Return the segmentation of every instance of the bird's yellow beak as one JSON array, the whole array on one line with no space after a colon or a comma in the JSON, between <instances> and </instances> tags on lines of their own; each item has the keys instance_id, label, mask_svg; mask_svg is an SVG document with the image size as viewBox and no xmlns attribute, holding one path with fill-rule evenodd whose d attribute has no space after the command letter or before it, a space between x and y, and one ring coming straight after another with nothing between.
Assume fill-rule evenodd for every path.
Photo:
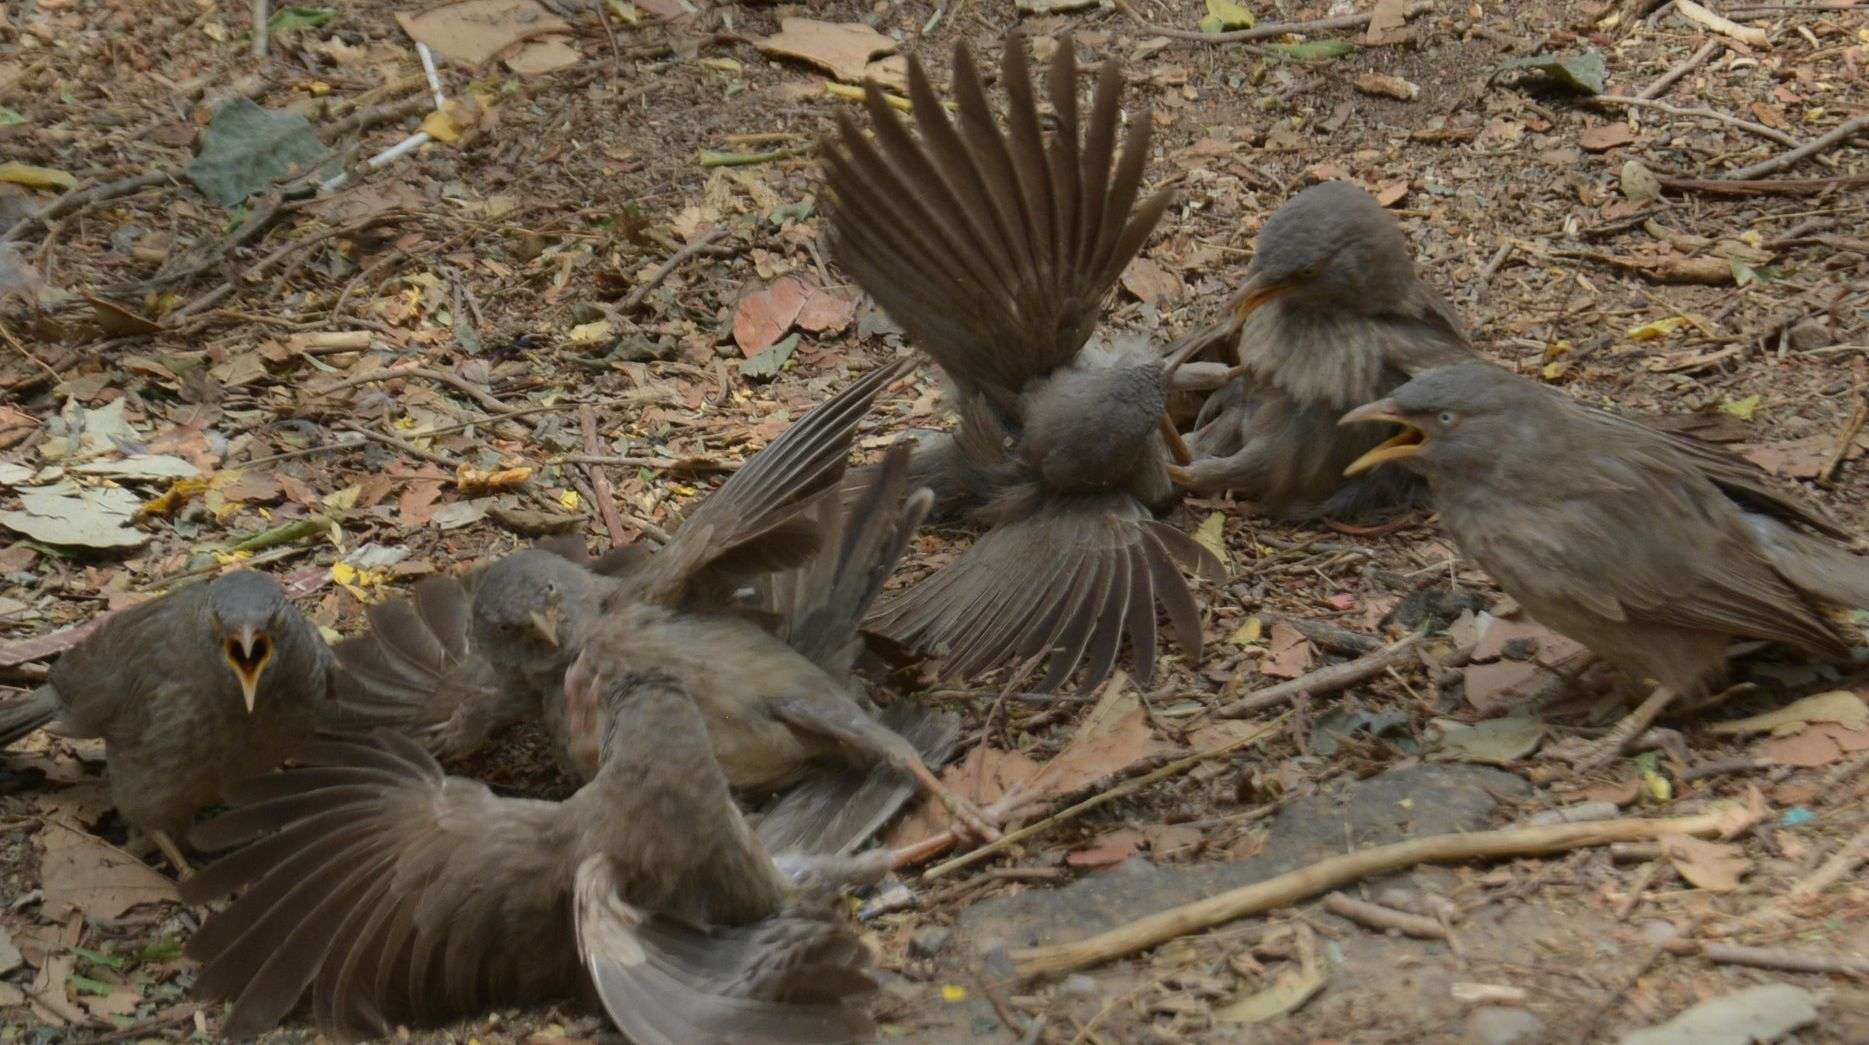
<instances>
[{"instance_id":1,"label":"bird's yellow beak","mask_svg":"<svg viewBox=\"0 0 1869 1045\"><path fill-rule=\"evenodd\" d=\"M244 626L224 641L223 651L224 659L234 673L240 685L246 710L250 715L255 709L258 688L263 674L273 655L273 647L269 636L250 626Z\"/></svg>"},{"instance_id":2,"label":"bird's yellow beak","mask_svg":"<svg viewBox=\"0 0 1869 1045\"><path fill-rule=\"evenodd\" d=\"M1232 317L1231 328L1236 331L1242 327L1251 313L1271 300L1289 291L1294 285L1288 282L1268 282L1262 276L1254 275L1247 280L1235 294L1228 306L1228 310Z\"/></svg>"},{"instance_id":3,"label":"bird's yellow beak","mask_svg":"<svg viewBox=\"0 0 1869 1045\"><path fill-rule=\"evenodd\" d=\"M553 605L542 611L536 610L529 612L528 621L534 636L554 649L560 648L559 628L560 612L557 606Z\"/></svg>"},{"instance_id":4,"label":"bird's yellow beak","mask_svg":"<svg viewBox=\"0 0 1869 1045\"><path fill-rule=\"evenodd\" d=\"M1339 426L1367 422L1386 422L1403 426L1403 431L1365 453L1344 469L1344 476L1353 476L1385 463L1418 455L1426 448L1427 435L1402 415L1393 399L1383 399L1357 408L1344 415L1338 422Z\"/></svg>"}]
</instances>

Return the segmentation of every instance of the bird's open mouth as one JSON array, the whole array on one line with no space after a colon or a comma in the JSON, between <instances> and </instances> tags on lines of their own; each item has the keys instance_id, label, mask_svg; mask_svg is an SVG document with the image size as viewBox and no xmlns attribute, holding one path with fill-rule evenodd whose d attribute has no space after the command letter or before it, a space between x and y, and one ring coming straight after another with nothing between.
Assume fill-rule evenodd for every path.
<instances>
[{"instance_id":1,"label":"bird's open mouth","mask_svg":"<svg viewBox=\"0 0 1869 1045\"><path fill-rule=\"evenodd\" d=\"M1256 276L1249 279L1238 291L1229 306L1232 327L1236 330L1243 325L1252 312L1290 289L1290 283L1263 282Z\"/></svg>"},{"instance_id":2,"label":"bird's open mouth","mask_svg":"<svg viewBox=\"0 0 1869 1045\"><path fill-rule=\"evenodd\" d=\"M243 634L225 640L223 648L224 659L233 671L241 688L246 710L250 713L254 710L258 687L263 673L273 654L273 649L268 636Z\"/></svg>"},{"instance_id":3,"label":"bird's open mouth","mask_svg":"<svg viewBox=\"0 0 1869 1045\"><path fill-rule=\"evenodd\" d=\"M1344 468L1344 476L1353 476L1386 463L1416 456L1427 447L1427 434L1401 414L1392 400L1385 399L1352 410L1338 421L1340 425L1368 422L1384 422L1403 426L1401 432L1366 452Z\"/></svg>"}]
</instances>

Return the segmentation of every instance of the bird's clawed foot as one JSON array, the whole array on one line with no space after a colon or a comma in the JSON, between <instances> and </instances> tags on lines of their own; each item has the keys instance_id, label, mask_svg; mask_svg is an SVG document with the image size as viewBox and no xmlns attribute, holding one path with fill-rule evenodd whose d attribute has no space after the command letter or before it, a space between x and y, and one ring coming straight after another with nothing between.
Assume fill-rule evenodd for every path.
<instances>
[{"instance_id":1,"label":"bird's clawed foot","mask_svg":"<svg viewBox=\"0 0 1869 1045\"><path fill-rule=\"evenodd\" d=\"M1665 687L1657 687L1640 705L1621 720L1603 737L1576 753L1563 756L1579 771L1595 769L1618 757L1629 744L1644 733L1674 699L1675 693Z\"/></svg>"}]
</instances>

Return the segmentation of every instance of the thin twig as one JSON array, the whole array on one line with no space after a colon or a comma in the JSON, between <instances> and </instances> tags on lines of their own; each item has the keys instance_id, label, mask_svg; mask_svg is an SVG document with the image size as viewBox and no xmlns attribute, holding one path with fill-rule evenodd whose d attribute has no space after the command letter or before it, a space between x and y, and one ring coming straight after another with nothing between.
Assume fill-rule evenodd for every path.
<instances>
[{"instance_id":1,"label":"thin twig","mask_svg":"<svg viewBox=\"0 0 1869 1045\"><path fill-rule=\"evenodd\" d=\"M130 195L143 189L165 184L180 179L179 171L163 170L140 174L81 190L74 189L22 219L0 237L0 243L12 242L35 224L46 224L75 210L92 204Z\"/></svg>"},{"instance_id":2,"label":"thin twig","mask_svg":"<svg viewBox=\"0 0 1869 1045\"><path fill-rule=\"evenodd\" d=\"M1718 834L1729 818L1723 811L1692 816L1654 819L1635 818L1547 827L1516 827L1497 830L1428 836L1331 857L1295 871L1150 915L1076 942L1014 951L1010 957L1021 973L1030 976L1065 972L1144 950L1173 939L1253 914L1284 906L1374 876L1424 864L1539 855L1616 842L1682 835Z\"/></svg>"},{"instance_id":3,"label":"thin twig","mask_svg":"<svg viewBox=\"0 0 1869 1045\"><path fill-rule=\"evenodd\" d=\"M1754 180L1782 170L1857 135L1869 128L1869 114L1852 118L1822 136L1770 159L1729 173L1721 180L1738 181Z\"/></svg>"},{"instance_id":4,"label":"thin twig","mask_svg":"<svg viewBox=\"0 0 1869 1045\"><path fill-rule=\"evenodd\" d=\"M1652 109L1673 115L1711 119L1746 131L1784 145L1797 145L1797 139L1791 135L1757 122L1747 120L1707 107L1685 108L1658 101L1637 97L1609 95L1600 95L1589 100L1595 103Z\"/></svg>"},{"instance_id":5,"label":"thin twig","mask_svg":"<svg viewBox=\"0 0 1869 1045\"><path fill-rule=\"evenodd\" d=\"M1671 954L1702 957L1714 962L1793 972L1869 975L1869 958L1829 955L1673 938L1662 945Z\"/></svg>"},{"instance_id":6,"label":"thin twig","mask_svg":"<svg viewBox=\"0 0 1869 1045\"><path fill-rule=\"evenodd\" d=\"M1405 912L1354 898L1336 891L1325 898L1323 907L1332 913L1368 927L1384 931L1394 931L1422 939L1447 939L1448 935L1445 927L1435 918Z\"/></svg>"},{"instance_id":7,"label":"thin twig","mask_svg":"<svg viewBox=\"0 0 1869 1045\"><path fill-rule=\"evenodd\" d=\"M112 1032L84 1040L80 1045L101 1045L140 1038L154 1031L193 1020L201 1010L198 1006L178 1010L137 1022Z\"/></svg>"},{"instance_id":8,"label":"thin twig","mask_svg":"<svg viewBox=\"0 0 1869 1045\"><path fill-rule=\"evenodd\" d=\"M1004 834L997 840L932 868L923 874L924 880L932 880L977 863L1018 843L1078 817L1089 811L1218 757L1222 757L1259 742L1281 729L1286 719L1282 716L1249 735L1214 748L1178 759L1154 771L1124 782L1018 830Z\"/></svg>"},{"instance_id":9,"label":"thin twig","mask_svg":"<svg viewBox=\"0 0 1869 1045\"><path fill-rule=\"evenodd\" d=\"M1373 11L1348 15L1304 21L1260 24L1251 28L1210 34L1195 30L1185 30L1151 24L1125 2L1117 0L1116 6L1135 21L1147 32L1169 38L1216 44L1272 39L1289 34L1305 34L1324 31L1364 28L1372 19ZM1404 11L1405 19L1434 9L1433 2L1417 2Z\"/></svg>"},{"instance_id":10,"label":"thin twig","mask_svg":"<svg viewBox=\"0 0 1869 1045\"><path fill-rule=\"evenodd\" d=\"M619 515L610 483L601 465L587 463L583 466L588 475L593 497L613 547L620 547L627 543L628 536ZM578 412L586 453L592 455L598 454L601 448L594 408L587 404L580 407Z\"/></svg>"},{"instance_id":11,"label":"thin twig","mask_svg":"<svg viewBox=\"0 0 1869 1045\"><path fill-rule=\"evenodd\" d=\"M1643 100L1652 100L1658 98L1677 81L1725 47L1723 40L1710 39L1691 55L1665 72L1659 77L1641 90L1633 97Z\"/></svg>"},{"instance_id":12,"label":"thin twig","mask_svg":"<svg viewBox=\"0 0 1869 1045\"><path fill-rule=\"evenodd\" d=\"M1735 177L1713 179L1689 178L1657 174L1657 178L1664 187L1672 189L1705 192L1720 195L1811 195L1834 189L1859 187L1869 184L1869 172L1822 178L1800 179L1742 179Z\"/></svg>"},{"instance_id":13,"label":"thin twig","mask_svg":"<svg viewBox=\"0 0 1869 1045\"><path fill-rule=\"evenodd\" d=\"M1862 429L1869 412L1869 399L1865 399L1859 387L1856 399L1856 404L1834 451L1816 478L1818 485L1828 485L1837 469L1846 457Z\"/></svg>"},{"instance_id":14,"label":"thin twig","mask_svg":"<svg viewBox=\"0 0 1869 1045\"><path fill-rule=\"evenodd\" d=\"M262 60L267 57L269 45L270 0L252 0L251 8L252 14L252 27L251 56L257 60Z\"/></svg>"},{"instance_id":15,"label":"thin twig","mask_svg":"<svg viewBox=\"0 0 1869 1045\"><path fill-rule=\"evenodd\" d=\"M1382 674L1391 667L1413 659L1424 635L1416 633L1355 660L1327 666L1300 677L1247 695L1216 709L1213 713L1217 718L1238 718L1288 702L1300 696L1316 696L1337 691Z\"/></svg>"},{"instance_id":16,"label":"thin twig","mask_svg":"<svg viewBox=\"0 0 1869 1045\"><path fill-rule=\"evenodd\" d=\"M632 290L622 303L619 309L625 313L632 312L641 305L648 295L684 263L704 252L709 245L726 235L728 230L723 226L716 226L676 252L641 284Z\"/></svg>"},{"instance_id":17,"label":"thin twig","mask_svg":"<svg viewBox=\"0 0 1869 1045\"><path fill-rule=\"evenodd\" d=\"M447 455L423 449L405 441L373 430L354 422L346 422L339 426L343 430L355 432L372 441L377 442L422 460L430 462L447 469L451 472L459 472L460 462Z\"/></svg>"}]
</instances>

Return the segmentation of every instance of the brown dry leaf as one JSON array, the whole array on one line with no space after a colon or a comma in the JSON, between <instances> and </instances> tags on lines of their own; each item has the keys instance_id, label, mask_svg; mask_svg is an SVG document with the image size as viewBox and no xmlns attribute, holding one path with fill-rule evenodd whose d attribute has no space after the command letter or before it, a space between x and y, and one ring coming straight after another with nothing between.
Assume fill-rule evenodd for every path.
<instances>
[{"instance_id":1,"label":"brown dry leaf","mask_svg":"<svg viewBox=\"0 0 1869 1045\"><path fill-rule=\"evenodd\" d=\"M1530 619L1495 618L1490 619L1472 655L1474 660L1490 661L1502 658L1517 660L1533 660L1551 666L1559 666L1588 652L1584 646Z\"/></svg>"},{"instance_id":2,"label":"brown dry leaf","mask_svg":"<svg viewBox=\"0 0 1869 1045\"><path fill-rule=\"evenodd\" d=\"M146 903L180 903L175 883L120 849L105 842L62 818L48 819L41 837L44 853L41 869L45 911L58 916L69 910L80 910L93 919L116 919L131 908Z\"/></svg>"},{"instance_id":3,"label":"brown dry leaf","mask_svg":"<svg viewBox=\"0 0 1869 1045\"><path fill-rule=\"evenodd\" d=\"M465 0L459 3L447 4L419 13L397 12L396 20L410 37L455 62L468 67L481 66L509 47L531 37L570 31L572 27L535 0Z\"/></svg>"},{"instance_id":4,"label":"brown dry leaf","mask_svg":"<svg viewBox=\"0 0 1869 1045\"><path fill-rule=\"evenodd\" d=\"M1180 300L1185 289L1181 278L1152 259L1138 256L1131 261L1121 273L1121 283L1124 289L1146 304L1154 305L1173 304Z\"/></svg>"},{"instance_id":5,"label":"brown dry leaf","mask_svg":"<svg viewBox=\"0 0 1869 1045\"><path fill-rule=\"evenodd\" d=\"M762 53L798 59L830 72L836 79L851 83L860 83L868 72L873 58L895 52L898 43L869 26L858 23L833 23L805 18L788 17L781 19L781 32L754 42Z\"/></svg>"},{"instance_id":6,"label":"brown dry leaf","mask_svg":"<svg viewBox=\"0 0 1869 1045\"><path fill-rule=\"evenodd\" d=\"M1357 77L1352 85L1355 90L1366 95L1391 98L1402 101L1412 101L1420 95L1420 89L1418 85L1396 76L1374 73L1367 73Z\"/></svg>"},{"instance_id":7,"label":"brown dry leaf","mask_svg":"<svg viewBox=\"0 0 1869 1045\"><path fill-rule=\"evenodd\" d=\"M1578 135L1578 143L1585 150L1591 152L1602 152L1628 144L1635 140L1635 134L1626 123L1615 121L1587 125Z\"/></svg>"},{"instance_id":8,"label":"brown dry leaf","mask_svg":"<svg viewBox=\"0 0 1869 1045\"><path fill-rule=\"evenodd\" d=\"M1065 748L1048 763L1032 783L1051 795L1066 792L1103 778L1148 757L1177 750L1175 745L1156 738L1127 675L1119 671L1102 688L1102 698L1080 725Z\"/></svg>"},{"instance_id":9,"label":"brown dry leaf","mask_svg":"<svg viewBox=\"0 0 1869 1045\"><path fill-rule=\"evenodd\" d=\"M1139 829L1154 859L1158 861L1162 859L1188 855L1202 842L1204 835L1200 829L1186 825L1172 824L1147 825Z\"/></svg>"},{"instance_id":10,"label":"brown dry leaf","mask_svg":"<svg viewBox=\"0 0 1869 1045\"><path fill-rule=\"evenodd\" d=\"M1751 861L1737 845L1707 841L1689 836L1679 835L1664 838L1662 842L1663 851L1683 878L1698 888L1724 893L1737 889L1744 874L1750 869Z\"/></svg>"},{"instance_id":11,"label":"brown dry leaf","mask_svg":"<svg viewBox=\"0 0 1869 1045\"><path fill-rule=\"evenodd\" d=\"M1386 208L1391 207L1400 202L1408 193L1411 184L1406 178L1382 183L1374 188L1372 193L1380 205Z\"/></svg>"},{"instance_id":12,"label":"brown dry leaf","mask_svg":"<svg viewBox=\"0 0 1869 1045\"><path fill-rule=\"evenodd\" d=\"M533 469L528 466L509 467L489 471L462 464L455 475L455 484L462 493L473 496L510 489L526 482L533 475Z\"/></svg>"},{"instance_id":13,"label":"brown dry leaf","mask_svg":"<svg viewBox=\"0 0 1869 1045\"><path fill-rule=\"evenodd\" d=\"M398 506L400 521L405 526L417 527L424 526L433 518L437 501L442 491L443 480L439 478L421 478L411 480L402 491Z\"/></svg>"},{"instance_id":14,"label":"brown dry leaf","mask_svg":"<svg viewBox=\"0 0 1869 1045\"><path fill-rule=\"evenodd\" d=\"M733 327L733 339L745 357L750 358L779 341L791 329L814 290L804 279L794 276L784 276L767 287L743 296L736 308Z\"/></svg>"},{"instance_id":15,"label":"brown dry leaf","mask_svg":"<svg viewBox=\"0 0 1869 1045\"><path fill-rule=\"evenodd\" d=\"M1259 669L1262 674L1276 678L1291 679L1300 677L1311 669L1315 661L1315 652L1309 640L1289 624L1281 622L1272 625L1268 634L1268 653L1260 662Z\"/></svg>"},{"instance_id":16,"label":"brown dry leaf","mask_svg":"<svg viewBox=\"0 0 1869 1045\"><path fill-rule=\"evenodd\" d=\"M1415 34L1407 26L1407 13L1412 5L1412 0L1378 0L1371 12L1363 43L1368 46L1386 46L1404 42Z\"/></svg>"},{"instance_id":17,"label":"brown dry leaf","mask_svg":"<svg viewBox=\"0 0 1869 1045\"><path fill-rule=\"evenodd\" d=\"M1085 847L1074 850L1066 856L1066 863L1073 867L1092 869L1108 867L1123 862L1138 853L1145 839L1142 833L1134 829L1122 828L1101 835Z\"/></svg>"},{"instance_id":18,"label":"brown dry leaf","mask_svg":"<svg viewBox=\"0 0 1869 1045\"><path fill-rule=\"evenodd\" d=\"M1734 447L1740 454L1760 467L1773 474L1796 479L1814 479L1821 475L1836 451L1838 440L1835 435L1823 434L1799 439L1765 444L1745 445ZM1862 457L1865 448L1864 441L1860 436L1845 452L1845 461Z\"/></svg>"},{"instance_id":19,"label":"brown dry leaf","mask_svg":"<svg viewBox=\"0 0 1869 1045\"><path fill-rule=\"evenodd\" d=\"M528 44L505 59L506 66L514 73L523 77L540 76L572 67L583 60L583 55L564 38L555 36Z\"/></svg>"},{"instance_id":20,"label":"brown dry leaf","mask_svg":"<svg viewBox=\"0 0 1869 1045\"><path fill-rule=\"evenodd\" d=\"M850 293L821 288L813 290L802 306L795 320L796 327L814 334L833 334L842 332L854 321L859 299Z\"/></svg>"},{"instance_id":21,"label":"brown dry leaf","mask_svg":"<svg viewBox=\"0 0 1869 1045\"><path fill-rule=\"evenodd\" d=\"M1869 723L1869 706L1855 693L1843 690L1834 690L1804 698L1770 712L1738 720L1718 723L1708 727L1710 732L1726 734L1740 734L1769 731L1779 737L1799 732L1805 726L1817 723L1836 723L1853 730L1862 728Z\"/></svg>"},{"instance_id":22,"label":"brown dry leaf","mask_svg":"<svg viewBox=\"0 0 1869 1045\"><path fill-rule=\"evenodd\" d=\"M1837 725L1815 725L1787 736L1778 736L1764 741L1755 746L1752 753L1753 760L1762 764L1806 768L1833 764L1842 758L1847 750L1838 738L1844 738L1858 744L1864 743L1869 732L1852 730Z\"/></svg>"}]
</instances>

